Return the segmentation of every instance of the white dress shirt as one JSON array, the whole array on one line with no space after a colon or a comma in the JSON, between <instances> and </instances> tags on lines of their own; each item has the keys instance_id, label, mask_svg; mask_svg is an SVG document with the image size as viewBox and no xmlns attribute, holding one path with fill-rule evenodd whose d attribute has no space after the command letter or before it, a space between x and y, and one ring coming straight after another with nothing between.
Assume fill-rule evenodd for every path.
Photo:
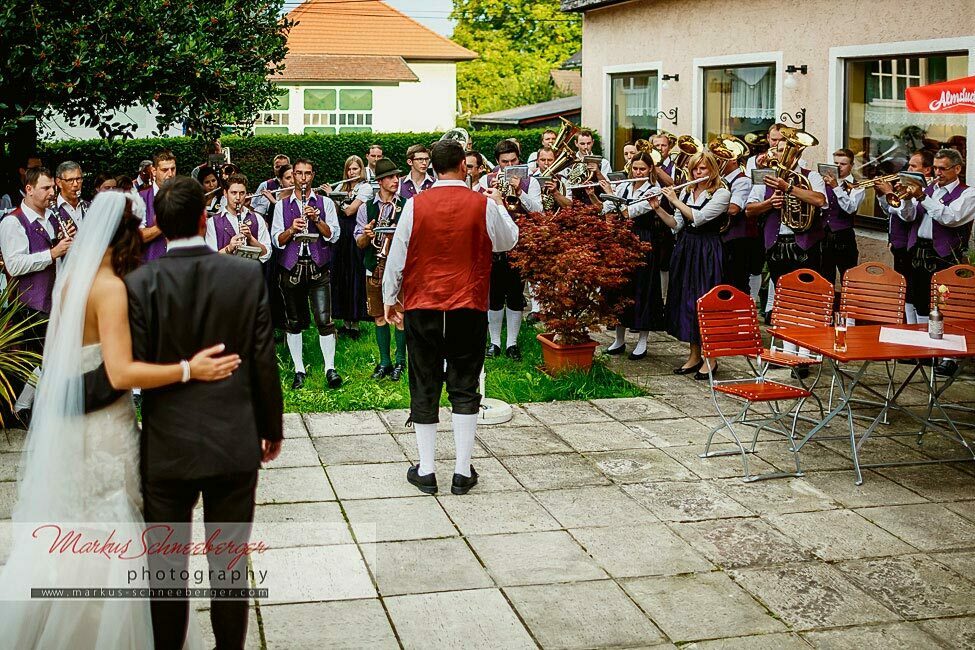
<instances>
[{"instance_id":1,"label":"white dress shirt","mask_svg":"<svg viewBox=\"0 0 975 650\"><path fill-rule=\"evenodd\" d=\"M833 191L840 209L845 212L855 214L859 209L865 195L865 188L857 188L847 191L842 184L847 183L854 184L855 180L852 174L840 180Z\"/></svg>"},{"instance_id":2,"label":"white dress shirt","mask_svg":"<svg viewBox=\"0 0 975 650\"><path fill-rule=\"evenodd\" d=\"M932 222L936 221L947 227L956 227L964 225L975 220L975 188L967 187L956 200L949 206L944 205L941 200L949 193L956 189L961 180L957 179L946 186L937 186L931 197L926 196L920 201L925 209L925 214L918 229L918 237L925 239L933 239L933 227ZM917 203L914 198L904 200L899 208L889 207L889 212L898 216L905 222L912 222L916 219Z\"/></svg>"},{"instance_id":3,"label":"white dress shirt","mask_svg":"<svg viewBox=\"0 0 975 650\"><path fill-rule=\"evenodd\" d=\"M746 174L737 179L731 180L740 172L737 169L730 172L723 177L730 190L731 196L730 204L736 205L743 211L748 202L752 187L752 183L750 177Z\"/></svg>"},{"instance_id":4,"label":"white dress shirt","mask_svg":"<svg viewBox=\"0 0 975 650\"><path fill-rule=\"evenodd\" d=\"M157 196L160 190L159 186L153 181L151 185L152 189L152 193L153 201L155 196ZM141 227L146 229L145 219L144 215L141 219ZM147 211L143 211L142 214L145 215ZM147 188L143 188L143 190ZM140 196L141 199L141 193Z\"/></svg>"},{"instance_id":5,"label":"white dress shirt","mask_svg":"<svg viewBox=\"0 0 975 650\"><path fill-rule=\"evenodd\" d=\"M293 194L285 199L279 201L275 204L270 236L273 245L281 250L287 246L279 243L279 235L285 231L283 211L285 203L290 201L298 204L298 199ZM340 226L337 215L334 202L326 197L319 197L323 206L320 218L325 220L326 225L331 229L331 237L325 241L329 243L334 243L338 241L340 233ZM309 232L319 232L313 223L308 222ZM313 190L309 195L308 201L317 196Z\"/></svg>"},{"instance_id":6,"label":"white dress shirt","mask_svg":"<svg viewBox=\"0 0 975 650\"><path fill-rule=\"evenodd\" d=\"M83 201L79 198L77 207L72 207L70 203L67 202L63 196L59 195L57 198L57 209L64 208L76 225L80 225L85 215L84 211L82 208Z\"/></svg>"},{"instance_id":7,"label":"white dress shirt","mask_svg":"<svg viewBox=\"0 0 975 650\"><path fill-rule=\"evenodd\" d=\"M259 262L265 262L270 258L271 252L271 238L264 219L258 215L254 215L253 221L256 222L257 230L255 237L266 249L265 253L259 256ZM219 252L216 228L213 217L207 220L205 241L207 245L215 251ZM240 221L238 215L233 214L225 208L220 212L225 215L236 235L240 233Z\"/></svg>"},{"instance_id":8,"label":"white dress shirt","mask_svg":"<svg viewBox=\"0 0 975 650\"><path fill-rule=\"evenodd\" d=\"M51 250L44 250L34 253L30 253L28 236L21 224L19 219L11 216L5 216L0 222L0 250L8 273L12 276L20 276L40 271L48 267L55 261L52 257ZM51 213L40 214L32 210L25 202L20 205L30 224L40 223L53 240L56 235L55 228L49 217Z\"/></svg>"},{"instance_id":9,"label":"white dress shirt","mask_svg":"<svg viewBox=\"0 0 975 650\"><path fill-rule=\"evenodd\" d=\"M207 246L207 243L204 237L197 235L189 237L167 241L167 251L183 248L190 248L194 247Z\"/></svg>"},{"instance_id":10,"label":"white dress shirt","mask_svg":"<svg viewBox=\"0 0 975 650\"><path fill-rule=\"evenodd\" d=\"M413 200L409 199L406 203L397 223L396 232L392 242L386 264L383 280L383 292L384 304L391 305L396 304L402 285L403 270L405 265L408 247L412 233L413 217ZM486 221L487 231L492 243L492 252L504 252L512 249L518 241L518 228L504 207L488 197L486 204ZM460 180L438 180L431 189L439 187L467 187L465 182Z\"/></svg>"},{"instance_id":11,"label":"white dress shirt","mask_svg":"<svg viewBox=\"0 0 975 650\"><path fill-rule=\"evenodd\" d=\"M519 198L523 207L529 212L543 212L541 185L536 177L529 176L529 186L527 191L521 193ZM483 190L490 189L487 183L488 177L487 173L478 180L478 186ZM498 170L497 174L503 174L504 170Z\"/></svg>"},{"instance_id":12,"label":"white dress shirt","mask_svg":"<svg viewBox=\"0 0 975 650\"><path fill-rule=\"evenodd\" d=\"M731 192L724 187L720 187L712 193L705 191L695 198L689 188L681 191L679 199L692 209L692 225L698 227L725 214L731 199ZM679 210L675 210L674 217L677 222L674 232L678 231L686 225L687 220Z\"/></svg>"}]
</instances>

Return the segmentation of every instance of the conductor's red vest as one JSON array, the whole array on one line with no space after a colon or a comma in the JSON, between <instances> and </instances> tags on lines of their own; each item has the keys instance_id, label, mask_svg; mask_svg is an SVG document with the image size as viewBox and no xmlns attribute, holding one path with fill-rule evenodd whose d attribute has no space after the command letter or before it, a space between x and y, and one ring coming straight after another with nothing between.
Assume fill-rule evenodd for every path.
<instances>
[{"instance_id":1,"label":"conductor's red vest","mask_svg":"<svg viewBox=\"0 0 975 650\"><path fill-rule=\"evenodd\" d=\"M487 311L492 260L492 243L487 230L486 219L487 197L463 187L453 186L441 186L432 188L413 197L413 224L403 274L403 302L405 310L428 309L443 311L462 309Z\"/></svg>"}]
</instances>

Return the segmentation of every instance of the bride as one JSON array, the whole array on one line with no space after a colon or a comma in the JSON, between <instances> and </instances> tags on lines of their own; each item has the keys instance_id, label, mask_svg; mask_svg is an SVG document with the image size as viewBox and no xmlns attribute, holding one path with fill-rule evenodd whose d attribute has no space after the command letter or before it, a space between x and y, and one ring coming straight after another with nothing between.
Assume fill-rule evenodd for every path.
<instances>
[{"instance_id":1,"label":"bride","mask_svg":"<svg viewBox=\"0 0 975 650\"><path fill-rule=\"evenodd\" d=\"M107 374L116 389L157 388L182 381L181 364L156 365L134 361L128 323L126 288L121 278L137 266L143 246L139 230L145 207L136 193L102 192L95 198L58 274L35 407L20 468L18 499L13 511L13 537L10 554L0 574L0 627L4 646L20 648L152 648L152 630L148 599L32 599L30 589L61 587L146 587L145 557L136 557L135 546L130 553L92 552L90 547L73 544L71 552L53 551L60 533L82 531L84 540L139 540L144 528L139 470L140 443L132 397L128 391L112 405L85 415L83 373L105 363ZM215 381L228 377L241 363L237 355L217 356L224 348L218 345L201 351L190 360L190 375L194 380Z\"/></svg>"}]
</instances>

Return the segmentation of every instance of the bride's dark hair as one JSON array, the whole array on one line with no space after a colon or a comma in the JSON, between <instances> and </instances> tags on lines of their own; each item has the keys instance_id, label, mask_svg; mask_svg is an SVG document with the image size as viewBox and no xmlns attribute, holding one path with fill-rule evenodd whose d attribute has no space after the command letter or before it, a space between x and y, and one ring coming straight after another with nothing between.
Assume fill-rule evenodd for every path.
<instances>
[{"instance_id":1,"label":"bride's dark hair","mask_svg":"<svg viewBox=\"0 0 975 650\"><path fill-rule=\"evenodd\" d=\"M126 197L124 210L118 227L110 243L112 250L112 266L114 271L119 277L123 277L139 266L141 262L143 251L143 240L140 232L141 220L132 210L132 198Z\"/></svg>"}]
</instances>

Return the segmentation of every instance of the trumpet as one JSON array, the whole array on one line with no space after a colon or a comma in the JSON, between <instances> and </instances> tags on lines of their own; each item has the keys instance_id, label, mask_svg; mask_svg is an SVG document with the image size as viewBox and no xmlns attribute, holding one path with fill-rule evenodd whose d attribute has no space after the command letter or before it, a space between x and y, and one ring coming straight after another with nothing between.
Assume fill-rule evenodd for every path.
<instances>
[{"instance_id":1,"label":"trumpet","mask_svg":"<svg viewBox=\"0 0 975 650\"><path fill-rule=\"evenodd\" d=\"M906 186L902 184L898 184L898 189L893 192L887 193L884 197L889 206L895 208L901 207L903 201L912 196L913 196L913 189L910 185ZM922 190L929 186L936 181L932 179L921 188ZM892 176L898 177L899 173Z\"/></svg>"},{"instance_id":2,"label":"trumpet","mask_svg":"<svg viewBox=\"0 0 975 650\"><path fill-rule=\"evenodd\" d=\"M891 174L862 180L848 185L847 190L867 188L880 183L889 183L894 181L899 177L898 173Z\"/></svg>"},{"instance_id":3,"label":"trumpet","mask_svg":"<svg viewBox=\"0 0 975 650\"><path fill-rule=\"evenodd\" d=\"M502 195L502 199L505 207L509 212L515 212L520 210L521 206L520 198L515 193L515 189L508 181L507 177L499 170L495 178L495 186Z\"/></svg>"}]
</instances>

